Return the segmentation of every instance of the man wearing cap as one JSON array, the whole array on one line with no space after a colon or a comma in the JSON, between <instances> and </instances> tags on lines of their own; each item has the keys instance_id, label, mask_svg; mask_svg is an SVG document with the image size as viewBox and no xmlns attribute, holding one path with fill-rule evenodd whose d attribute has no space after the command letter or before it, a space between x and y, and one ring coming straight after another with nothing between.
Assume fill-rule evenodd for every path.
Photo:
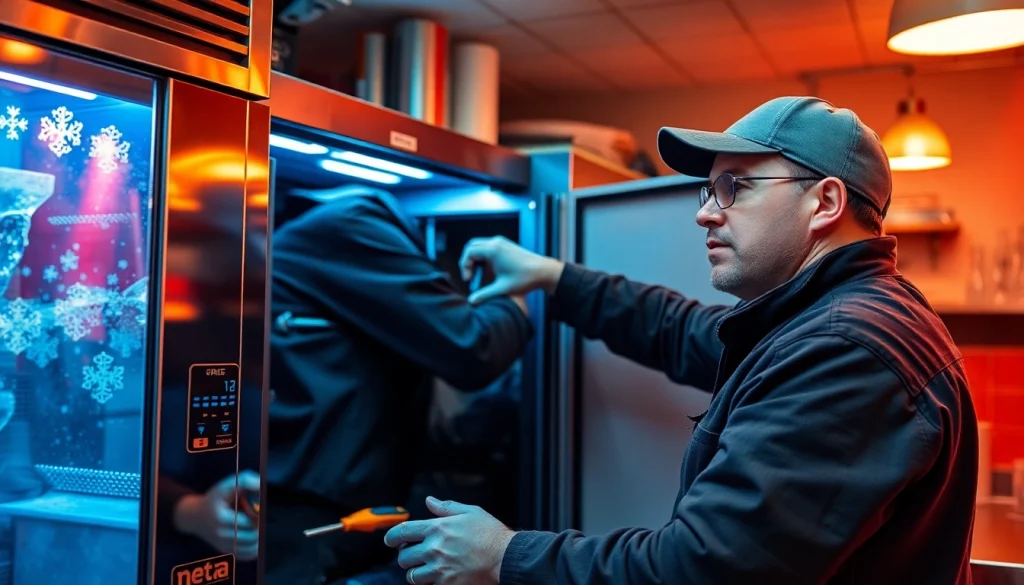
<instances>
[{"instance_id":1,"label":"man wearing cap","mask_svg":"<svg viewBox=\"0 0 1024 585\"><path fill-rule=\"evenodd\" d=\"M592 584L829 583L971 583L969 559L978 464L976 418L960 353L923 295L896 270L896 239L882 235L881 221L890 203L891 174L879 137L851 112L819 99L785 97L761 105L721 133L665 128L658 135L662 159L677 172L707 178L696 220L706 231L712 285L741 299L735 307L702 305L677 293L538 256L500 239L472 241L463 252L463 270L488 264L498 277L470 301L541 288L549 292L553 316L629 359L663 371L669 378L713 392L709 410L698 418L682 462L680 490L671 517L660 529L622 529L602 536L509 530L481 509L452 502L427 502L438 518L396 526L384 538L396 548L410 583Z\"/></svg>"}]
</instances>

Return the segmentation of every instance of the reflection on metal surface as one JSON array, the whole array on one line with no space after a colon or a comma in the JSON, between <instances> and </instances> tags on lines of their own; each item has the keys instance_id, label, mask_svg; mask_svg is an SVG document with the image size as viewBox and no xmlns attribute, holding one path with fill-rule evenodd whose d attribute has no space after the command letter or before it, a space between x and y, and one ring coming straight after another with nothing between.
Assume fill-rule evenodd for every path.
<instances>
[{"instance_id":1,"label":"reflection on metal surface","mask_svg":"<svg viewBox=\"0 0 1024 585\"><path fill-rule=\"evenodd\" d=\"M414 166L434 165L442 168L446 173L475 180L511 192L520 192L530 185L530 159L510 149L481 142L466 136L416 120L404 114L363 101L284 74L272 72L273 88L270 105L274 118L338 139L346 139L370 145L392 162L408 163ZM415 145L408 156L401 153L401 144ZM406 137L397 145L395 136Z\"/></svg>"},{"instance_id":2,"label":"reflection on metal surface","mask_svg":"<svg viewBox=\"0 0 1024 585\"><path fill-rule=\"evenodd\" d=\"M106 11L116 13L122 17L136 21L143 22L150 26L190 38L200 43L221 49L243 56L247 53L246 38L249 28L227 20L209 16L202 11L188 5L183 5L191 9L190 18L208 22L214 19L220 34L191 25L190 20L180 20L164 16L159 13L144 9L120 0L79 0ZM162 4L170 0L153 0Z\"/></svg>"},{"instance_id":3,"label":"reflection on metal surface","mask_svg":"<svg viewBox=\"0 0 1024 585\"><path fill-rule=\"evenodd\" d=\"M183 82L173 81L169 85L166 142L165 215L161 317L162 347L159 463L156 498L159 515L170 514L175 501L166 495L180 485L192 493L201 493L241 469L259 470L263 424L262 349L254 357L243 350L243 325L255 335L263 335L262 308L248 309L263 295L247 294L248 286L262 293L266 274L260 267L267 258L246 253L249 227L265 224L266 209L254 213L247 205L248 196L267 193L269 113L265 106ZM190 454L183 451L189 408L187 392L189 367L198 363L240 363L241 377L237 449ZM153 560L148 582L165 583L173 567L202 558L171 543L180 539L171 523L157 524L155 541L150 550ZM256 563L239 558L236 568L238 583L256 583ZM261 316L255 322L244 316L245 310L254 310ZM257 379L255 388L248 380Z\"/></svg>"},{"instance_id":4,"label":"reflection on metal surface","mask_svg":"<svg viewBox=\"0 0 1024 585\"><path fill-rule=\"evenodd\" d=\"M47 56L45 50L34 45L11 39L0 39L0 61L23 65L36 65L46 60Z\"/></svg>"},{"instance_id":5,"label":"reflection on metal surface","mask_svg":"<svg viewBox=\"0 0 1024 585\"><path fill-rule=\"evenodd\" d=\"M246 162L244 259L244 277L241 328L241 354L239 359L242 369L242 391L253 397L253 403L258 403L257 416L251 414L244 422L253 430L246 438L254 437L258 444L247 444L240 454L239 467L260 471L265 470L267 414L269 406L269 336L270 264L269 247L272 209L268 206L271 170L269 156L269 143L271 116L269 106L262 104L250 104L249 113ZM238 583L259 583L258 576L264 573L261 564L248 563L242 565ZM261 540L257 557L262 560L264 553L265 515L259 517ZM258 501L267 501L266 486L264 481ZM263 205L253 205L254 200L263 200Z\"/></svg>"},{"instance_id":6,"label":"reflection on metal surface","mask_svg":"<svg viewBox=\"0 0 1024 585\"><path fill-rule=\"evenodd\" d=\"M269 97L270 60L273 12L271 0L252 0L248 22L248 34L237 38L234 53L222 48L224 55L216 56L193 50L198 38L197 31L188 32L190 38L176 37L155 26L149 12L114 0L79 0L84 3L113 7L117 3L117 18L129 17L128 11L146 12L143 20L152 32L140 33L114 23L98 20L30 0L4 0L0 15L0 31L17 34L19 30L45 37L56 43L94 50L127 63L139 63L193 78L197 83L216 85L258 98ZM98 18L107 18L107 12L93 8L90 13ZM216 0L210 3L219 7L224 0ZM233 26L231 34L237 35L237 26ZM220 14L229 14L221 8ZM24 49L15 45L15 50ZM164 2L179 0L160 0Z\"/></svg>"},{"instance_id":7,"label":"reflection on metal surface","mask_svg":"<svg viewBox=\"0 0 1024 585\"><path fill-rule=\"evenodd\" d=\"M976 585L1024 585L1024 520L1016 518L1013 514L1013 506L1008 504L986 503L977 505L976 510L971 556L972 562L972 574Z\"/></svg>"}]
</instances>

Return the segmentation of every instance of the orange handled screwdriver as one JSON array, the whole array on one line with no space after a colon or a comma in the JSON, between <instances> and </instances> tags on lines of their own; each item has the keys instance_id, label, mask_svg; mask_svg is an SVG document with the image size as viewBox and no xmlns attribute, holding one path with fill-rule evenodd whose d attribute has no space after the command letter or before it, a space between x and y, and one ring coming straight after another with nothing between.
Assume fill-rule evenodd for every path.
<instances>
[{"instance_id":1,"label":"orange handled screwdriver","mask_svg":"<svg viewBox=\"0 0 1024 585\"><path fill-rule=\"evenodd\" d=\"M405 521L409 518L409 513L402 507L395 506L391 507L377 507L363 509L343 518L337 523L303 531L306 537L311 537L340 530L347 532L353 531L358 532L374 532L379 530L388 529Z\"/></svg>"}]
</instances>

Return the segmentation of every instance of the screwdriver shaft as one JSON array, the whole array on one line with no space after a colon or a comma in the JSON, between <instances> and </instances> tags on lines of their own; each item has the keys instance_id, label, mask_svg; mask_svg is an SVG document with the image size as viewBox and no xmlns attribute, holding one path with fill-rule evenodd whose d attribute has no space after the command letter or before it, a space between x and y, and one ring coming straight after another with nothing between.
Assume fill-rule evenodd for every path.
<instances>
[{"instance_id":1,"label":"screwdriver shaft","mask_svg":"<svg viewBox=\"0 0 1024 585\"><path fill-rule=\"evenodd\" d=\"M344 529L344 523L336 523L320 527L305 530L304 535L308 537L318 536L318 535Z\"/></svg>"}]
</instances>

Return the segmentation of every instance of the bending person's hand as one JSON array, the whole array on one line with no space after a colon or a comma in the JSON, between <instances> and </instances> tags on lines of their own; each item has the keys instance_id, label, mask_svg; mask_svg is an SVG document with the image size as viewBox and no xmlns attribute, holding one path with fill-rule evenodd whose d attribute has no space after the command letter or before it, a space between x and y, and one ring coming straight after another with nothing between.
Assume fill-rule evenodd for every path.
<instances>
[{"instance_id":1,"label":"bending person's hand","mask_svg":"<svg viewBox=\"0 0 1024 585\"><path fill-rule=\"evenodd\" d=\"M236 512L236 498L244 497L244 491L260 491L260 475L247 470L238 474L236 487L236 475L230 475L213 486L205 494L184 496L175 506L174 521L176 527L179 531L200 538L221 553L234 553L239 560L254 560L258 555L258 527L256 521L243 512Z\"/></svg>"},{"instance_id":2,"label":"bending person's hand","mask_svg":"<svg viewBox=\"0 0 1024 585\"><path fill-rule=\"evenodd\" d=\"M537 289L553 292L565 266L562 262L529 251L503 237L475 238L468 242L463 251L460 261L460 270L464 279L469 280L477 266L483 266L490 269L495 275L494 281L471 294L468 300L472 303L478 303L494 297L523 295Z\"/></svg>"}]
</instances>

